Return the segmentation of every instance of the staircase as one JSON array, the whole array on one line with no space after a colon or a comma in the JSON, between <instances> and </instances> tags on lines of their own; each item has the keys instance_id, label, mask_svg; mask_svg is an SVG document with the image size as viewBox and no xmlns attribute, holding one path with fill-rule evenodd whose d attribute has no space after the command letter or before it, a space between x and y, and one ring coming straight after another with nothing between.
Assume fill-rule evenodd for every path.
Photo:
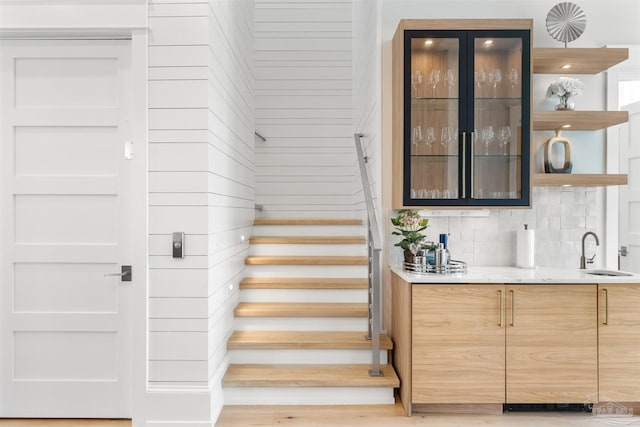
<instances>
[{"instance_id":1,"label":"staircase","mask_svg":"<svg viewBox=\"0 0 640 427\"><path fill-rule=\"evenodd\" d=\"M311 219L255 219L250 256L246 258L247 276L240 284L240 302L235 310L235 330L228 342L231 363L223 379L225 405L325 405L348 404L394 404L394 388L399 386L399 381L386 357L393 344L387 336L381 336L382 377L371 377L368 372L371 367L371 343L365 339L368 326L368 264L363 228L361 220Z\"/></svg>"}]
</instances>

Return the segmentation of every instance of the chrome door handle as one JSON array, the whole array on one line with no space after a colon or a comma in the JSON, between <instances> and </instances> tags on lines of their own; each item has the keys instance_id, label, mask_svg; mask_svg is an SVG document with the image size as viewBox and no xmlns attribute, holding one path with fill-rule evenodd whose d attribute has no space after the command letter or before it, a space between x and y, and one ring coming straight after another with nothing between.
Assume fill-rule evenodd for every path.
<instances>
[{"instance_id":1,"label":"chrome door handle","mask_svg":"<svg viewBox=\"0 0 640 427\"><path fill-rule=\"evenodd\" d=\"M119 276L121 277L121 281L126 282L124 281L130 282L132 278L132 266L128 265L122 265L121 268L121 272L119 273L107 273L103 275L106 277L114 277Z\"/></svg>"}]
</instances>

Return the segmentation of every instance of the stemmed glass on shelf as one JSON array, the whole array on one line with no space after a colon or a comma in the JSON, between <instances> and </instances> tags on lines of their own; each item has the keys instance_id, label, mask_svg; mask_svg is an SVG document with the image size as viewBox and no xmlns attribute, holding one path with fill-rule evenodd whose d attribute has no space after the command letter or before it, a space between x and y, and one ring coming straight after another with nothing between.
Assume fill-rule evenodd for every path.
<instances>
[{"instance_id":1,"label":"stemmed glass on shelf","mask_svg":"<svg viewBox=\"0 0 640 427\"><path fill-rule=\"evenodd\" d=\"M436 96L436 88L440 81L440 70L438 69L432 69L430 73L428 78L428 82L432 87L432 95L434 99Z\"/></svg>"},{"instance_id":2,"label":"stemmed glass on shelf","mask_svg":"<svg viewBox=\"0 0 640 427\"><path fill-rule=\"evenodd\" d=\"M422 129L420 125L416 125L418 126L413 127L411 141L413 145L416 145L423 140L422 131Z\"/></svg>"},{"instance_id":3,"label":"stemmed glass on shelf","mask_svg":"<svg viewBox=\"0 0 640 427\"><path fill-rule=\"evenodd\" d=\"M418 93L418 87L422 82L422 78L423 80L422 74L420 70L415 71L417 72L411 74L411 85L414 91L414 96L417 97Z\"/></svg>"},{"instance_id":4,"label":"stemmed glass on shelf","mask_svg":"<svg viewBox=\"0 0 640 427\"><path fill-rule=\"evenodd\" d=\"M507 147L511 140L512 135L510 126L502 126L500 129L498 136L498 140L501 148L502 148L502 153L507 156Z\"/></svg>"},{"instance_id":5,"label":"stemmed glass on shelf","mask_svg":"<svg viewBox=\"0 0 640 427\"><path fill-rule=\"evenodd\" d=\"M511 68L509 72L507 77L512 89L518 84L519 76L518 70L515 68Z\"/></svg>"},{"instance_id":6,"label":"stemmed glass on shelf","mask_svg":"<svg viewBox=\"0 0 640 427\"><path fill-rule=\"evenodd\" d=\"M426 140L425 142L428 148L431 148L433 144L436 140L435 131L434 127L430 126L427 129L426 136Z\"/></svg>"},{"instance_id":7,"label":"stemmed glass on shelf","mask_svg":"<svg viewBox=\"0 0 640 427\"><path fill-rule=\"evenodd\" d=\"M449 151L447 148L451 141L451 130L449 126L444 126L441 130L441 135L440 144L443 146L445 153Z\"/></svg>"},{"instance_id":8,"label":"stemmed glass on shelf","mask_svg":"<svg viewBox=\"0 0 640 427\"><path fill-rule=\"evenodd\" d=\"M452 89L456 82L456 77L454 72L452 69L448 69L445 74L445 84L447 85L448 89L449 97L451 97L452 93Z\"/></svg>"},{"instance_id":9,"label":"stemmed glass on shelf","mask_svg":"<svg viewBox=\"0 0 640 427\"><path fill-rule=\"evenodd\" d=\"M479 68L478 70L474 72L474 79L477 86L477 93L476 97L479 97L482 85L485 83L486 79L486 74L483 68Z\"/></svg>"},{"instance_id":10,"label":"stemmed glass on shelf","mask_svg":"<svg viewBox=\"0 0 640 427\"><path fill-rule=\"evenodd\" d=\"M485 127L481 130L481 139L482 141L485 145L485 150L484 154L489 156L489 144L493 141L495 136L493 126L490 125Z\"/></svg>"},{"instance_id":11,"label":"stemmed glass on shelf","mask_svg":"<svg viewBox=\"0 0 640 427\"><path fill-rule=\"evenodd\" d=\"M493 97L496 98L497 96L497 86L502 80L502 74L500 69L498 68L494 68L490 71L489 76L489 84L492 85L493 89Z\"/></svg>"}]
</instances>

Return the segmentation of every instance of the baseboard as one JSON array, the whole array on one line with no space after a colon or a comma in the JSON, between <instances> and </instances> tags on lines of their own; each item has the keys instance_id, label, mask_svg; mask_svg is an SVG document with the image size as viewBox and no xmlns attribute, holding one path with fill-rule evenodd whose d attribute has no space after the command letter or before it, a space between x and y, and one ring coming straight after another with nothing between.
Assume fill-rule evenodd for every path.
<instances>
[{"instance_id":1,"label":"baseboard","mask_svg":"<svg viewBox=\"0 0 640 427\"><path fill-rule=\"evenodd\" d=\"M211 420L212 414L212 395L209 389L167 388L152 388L146 392L142 407L138 407L134 413L133 426L152 426L175 427L183 426L196 427L211 427L216 420Z\"/></svg>"},{"instance_id":2,"label":"baseboard","mask_svg":"<svg viewBox=\"0 0 640 427\"><path fill-rule=\"evenodd\" d=\"M142 426L147 427L160 427L158 426L165 427L210 427L215 424L215 420L211 420L209 421L169 421L171 422L165 421L148 421Z\"/></svg>"}]
</instances>

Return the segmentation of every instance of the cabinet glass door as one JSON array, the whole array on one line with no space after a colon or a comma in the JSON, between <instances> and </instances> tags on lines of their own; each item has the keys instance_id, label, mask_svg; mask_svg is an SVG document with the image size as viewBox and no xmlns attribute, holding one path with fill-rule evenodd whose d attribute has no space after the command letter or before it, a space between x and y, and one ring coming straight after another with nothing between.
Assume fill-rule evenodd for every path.
<instances>
[{"instance_id":1,"label":"cabinet glass door","mask_svg":"<svg viewBox=\"0 0 640 427\"><path fill-rule=\"evenodd\" d=\"M403 206L524 206L529 204L530 190L529 180L530 86L530 38L528 30L407 30L404 34L403 92Z\"/></svg>"},{"instance_id":2,"label":"cabinet glass door","mask_svg":"<svg viewBox=\"0 0 640 427\"><path fill-rule=\"evenodd\" d=\"M415 201L433 200L437 204L451 204L450 200L458 200L460 196L460 168L459 117L460 41L455 37L418 37L410 39L410 78L407 82L410 86L410 114L407 113L409 134L404 136L410 140L404 147L410 147L409 164L410 173L405 182L405 196Z\"/></svg>"},{"instance_id":3,"label":"cabinet glass door","mask_svg":"<svg viewBox=\"0 0 640 427\"><path fill-rule=\"evenodd\" d=\"M528 87L528 83L523 81L522 76L528 77L528 72L523 72L523 39L519 37L500 37L480 36L473 39L473 81L474 119L472 157L471 186L471 198L477 200L517 200L523 197L522 167L523 163L522 125L523 109L523 86Z\"/></svg>"}]
</instances>

